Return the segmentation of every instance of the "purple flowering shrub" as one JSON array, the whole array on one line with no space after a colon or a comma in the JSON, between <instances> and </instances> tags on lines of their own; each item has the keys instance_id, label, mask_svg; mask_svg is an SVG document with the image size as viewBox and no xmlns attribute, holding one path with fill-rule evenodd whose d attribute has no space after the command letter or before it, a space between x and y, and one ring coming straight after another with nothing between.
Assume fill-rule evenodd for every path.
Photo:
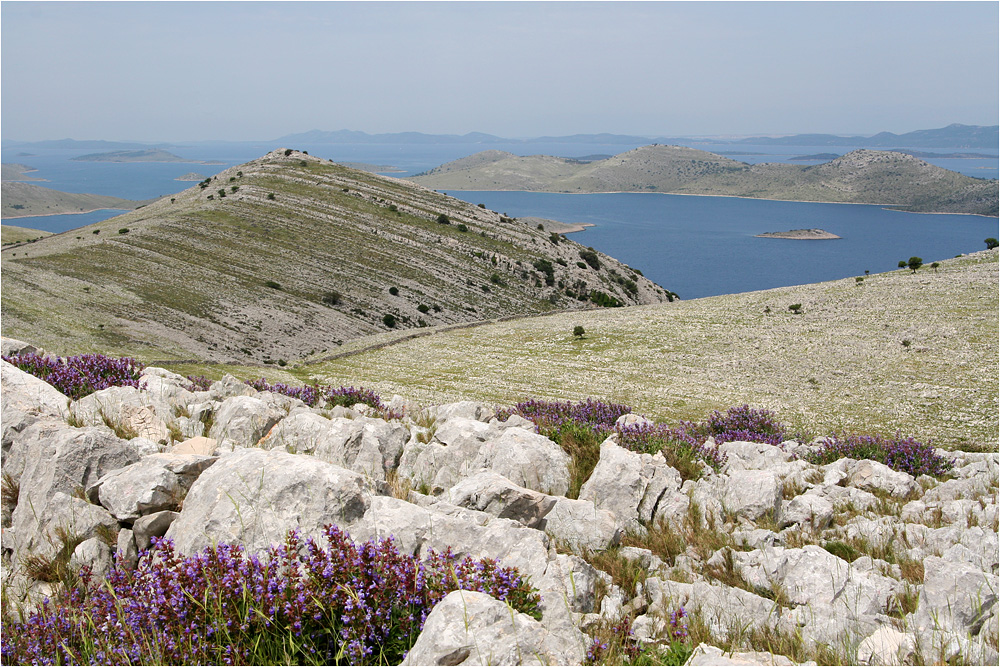
<instances>
[{"instance_id":1,"label":"purple flowering shrub","mask_svg":"<svg viewBox=\"0 0 1000 667\"><path fill-rule=\"evenodd\" d=\"M669 464L680 472L682 479L697 479L701 474L701 463L707 464L718 472L725 463L727 456L716 447L705 444L706 438L693 434L691 429L687 426L691 422L681 422L681 426L672 428L663 424L639 423L617 427L618 441L619 445L631 451L654 454L661 451Z\"/></svg>"},{"instance_id":2,"label":"purple flowering shrub","mask_svg":"<svg viewBox=\"0 0 1000 667\"><path fill-rule=\"evenodd\" d=\"M6 361L22 370L39 378L51 385L70 398L76 400L94 392L114 386L127 386L139 388L139 378L144 367L142 363L130 358L114 358L99 354L86 354L62 358L45 357L32 353L27 353L1 357Z\"/></svg>"},{"instance_id":3,"label":"purple flowering shrub","mask_svg":"<svg viewBox=\"0 0 1000 667\"><path fill-rule=\"evenodd\" d=\"M192 392L201 391L208 391L213 381L206 377L201 375L197 376L189 376L187 378L189 384L186 387L187 390Z\"/></svg>"},{"instance_id":4,"label":"purple flowering shrub","mask_svg":"<svg viewBox=\"0 0 1000 667\"><path fill-rule=\"evenodd\" d=\"M373 391L365 388L321 386L317 385L292 386L282 383L270 384L263 378L256 380L248 380L244 383L257 390L277 393L299 399L311 407L320 406L326 406L333 407L337 406L350 407L359 403L367 405L391 417L400 417L390 413L380 396Z\"/></svg>"},{"instance_id":5,"label":"purple flowering shrub","mask_svg":"<svg viewBox=\"0 0 1000 667\"><path fill-rule=\"evenodd\" d=\"M603 438L613 431L616 420L622 415L631 413L631 407L621 404L608 403L589 398L579 403L545 401L532 399L518 403L512 408L498 410L497 417L503 422L512 415L517 414L533 422L537 427L540 433L558 442L561 432L567 429L582 429L590 431L599 438Z\"/></svg>"},{"instance_id":6,"label":"purple flowering shrub","mask_svg":"<svg viewBox=\"0 0 1000 667\"><path fill-rule=\"evenodd\" d=\"M878 435L834 435L827 438L820 444L820 449L804 457L808 461L815 464L824 465L843 458L868 459L883 463L893 469L916 476L923 474L939 477L945 474L953 468L954 460L940 456L930 443L922 443L911 437L904 438L898 433L893 437L886 437Z\"/></svg>"},{"instance_id":7,"label":"purple flowering shrub","mask_svg":"<svg viewBox=\"0 0 1000 667\"><path fill-rule=\"evenodd\" d=\"M54 601L47 601L21 624L4 617L2 649L3 664L398 664L416 640L431 608L449 592L460 589L484 592L538 618L540 597L514 569L500 567L491 559L459 559L450 552L430 553L425 560L400 553L391 539L357 544L334 525L325 527L325 546L291 531L283 545L272 547L266 558L246 554L239 545L220 545L183 559L175 553L170 540L154 540L153 548L142 553L136 569L113 568L105 583L92 580L85 571L81 587Z\"/></svg>"},{"instance_id":8,"label":"purple flowering shrub","mask_svg":"<svg viewBox=\"0 0 1000 667\"><path fill-rule=\"evenodd\" d=\"M624 426L615 424L620 416L631 413L630 406L588 399L579 403L530 400L519 403L512 408L498 411L498 418L502 421L514 413L531 420L542 434L563 446L573 457L583 475L588 476L598 461L600 441L617 432L619 445L632 451L651 454L662 451L671 465L680 470L684 479L694 479L701 475L701 461L719 471L725 460L725 456L704 443L711 432L708 428L682 421L680 427L672 428L665 425L636 424ZM571 486L571 490L582 484L582 480L576 480Z\"/></svg>"},{"instance_id":9,"label":"purple flowering shrub","mask_svg":"<svg viewBox=\"0 0 1000 667\"><path fill-rule=\"evenodd\" d=\"M667 619L669 626L666 632L667 645L658 648L659 656L645 655L651 648L644 648L641 642L634 636L632 626L633 619L625 616L609 626L598 628L585 657L583 665L617 665L650 664L683 665L692 652L691 641L688 629L687 614L682 606L674 610Z\"/></svg>"},{"instance_id":10,"label":"purple flowering shrub","mask_svg":"<svg viewBox=\"0 0 1000 667\"><path fill-rule=\"evenodd\" d=\"M682 424L695 431L706 433L706 437L710 436L719 444L732 441L757 442L780 446L786 435L786 430L774 413L763 409L754 409L745 404L741 406L729 408L725 415L714 410L703 423L695 425L690 422L682 422Z\"/></svg>"}]
</instances>

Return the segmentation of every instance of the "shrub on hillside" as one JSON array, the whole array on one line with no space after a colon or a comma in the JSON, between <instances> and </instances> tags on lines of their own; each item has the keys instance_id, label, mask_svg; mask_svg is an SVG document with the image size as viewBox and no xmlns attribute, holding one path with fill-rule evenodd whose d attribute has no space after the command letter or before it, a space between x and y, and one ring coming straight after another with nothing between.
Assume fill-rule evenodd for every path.
<instances>
[{"instance_id":1,"label":"shrub on hillside","mask_svg":"<svg viewBox=\"0 0 1000 667\"><path fill-rule=\"evenodd\" d=\"M846 434L832 435L824 440L819 450L804 458L813 463L822 465L844 458L851 458L859 460L868 459L880 462L895 470L907 473L915 477L924 474L940 477L953 468L954 460L940 456L930 443L922 443L911 437L904 438L898 433L893 437L886 437L878 435L856 435Z\"/></svg>"},{"instance_id":2,"label":"shrub on hillside","mask_svg":"<svg viewBox=\"0 0 1000 667\"><path fill-rule=\"evenodd\" d=\"M72 399L76 400L97 391L114 386L127 386L139 388L139 377L145 365L130 358L114 358L99 354L87 354L62 358L43 357L33 353L3 356L3 360L41 379Z\"/></svg>"},{"instance_id":3,"label":"shrub on hillside","mask_svg":"<svg viewBox=\"0 0 1000 667\"><path fill-rule=\"evenodd\" d=\"M400 552L391 538L357 544L335 525L325 528L325 545L290 531L283 545L272 546L265 557L247 554L241 546L222 544L185 558L176 555L169 540L153 538L153 548L143 552L135 570L116 566L104 581L84 574L81 588L47 602L20 624L5 614L2 653L4 664L398 664L415 642L432 607L454 589L481 591L510 604L513 609L540 618L538 593L513 568L502 568L490 559L457 558L450 551L429 553L425 559Z\"/></svg>"}]
</instances>

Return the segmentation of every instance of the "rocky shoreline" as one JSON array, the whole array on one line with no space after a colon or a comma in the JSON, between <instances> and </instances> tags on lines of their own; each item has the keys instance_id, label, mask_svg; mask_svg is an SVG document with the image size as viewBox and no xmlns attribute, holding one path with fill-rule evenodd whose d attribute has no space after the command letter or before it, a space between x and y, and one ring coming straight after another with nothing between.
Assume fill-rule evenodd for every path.
<instances>
[{"instance_id":1,"label":"rocky shoreline","mask_svg":"<svg viewBox=\"0 0 1000 667\"><path fill-rule=\"evenodd\" d=\"M202 390L163 368L144 368L138 388L114 386L73 401L46 383L3 361L3 576L5 601L27 612L60 593L62 583L39 579L27 563L58 560L68 530L78 539L68 564L104 576L115 568L135 568L141 552L163 535L183 557L228 544L259 554L284 541L290 529L317 538L332 523L358 541L391 538L402 553L423 556L450 548L458 557L489 558L516 569L540 592L540 619L514 610L485 593L455 590L434 607L404 664L580 664L600 653L601 630L628 621L628 639L638 650L663 651L681 636L698 639L686 664L794 664L810 657L856 664L925 664L938 661L997 663L998 454L937 451L954 465L944 477L903 473L877 461L845 458L823 465L805 460L818 443L788 440L778 445L735 440L716 446L722 465L682 474L663 455L630 452L614 434L600 444L598 462L577 493L570 492L573 459L529 420L469 401L423 408L396 396L379 410L367 406L312 408L295 397L256 389L229 376ZM778 637L797 638L798 661L780 655ZM17 629L4 611L4 648ZM618 422L642 428L644 417L625 413ZM31 347L4 339L5 356ZM671 535L685 542L672 551L657 544Z\"/></svg>"}]
</instances>

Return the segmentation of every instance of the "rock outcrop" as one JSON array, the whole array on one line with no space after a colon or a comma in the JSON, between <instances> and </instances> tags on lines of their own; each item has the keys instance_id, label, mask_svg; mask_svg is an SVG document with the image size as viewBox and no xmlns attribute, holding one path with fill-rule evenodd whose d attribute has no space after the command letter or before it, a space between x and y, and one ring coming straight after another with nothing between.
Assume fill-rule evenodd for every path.
<instances>
[{"instance_id":1,"label":"rock outcrop","mask_svg":"<svg viewBox=\"0 0 1000 667\"><path fill-rule=\"evenodd\" d=\"M262 553L292 530L317 537L332 523L359 540L392 537L401 552L418 555L450 548L457 556L488 557L518 569L541 593L541 620L521 614L483 593L455 590L434 608L405 664L578 664L585 659L594 628L628 617L636 640L653 646L671 640L670 615L680 608L697 615L720 644L757 631L796 637L807 647L854 647L843 659L874 665L937 659L995 663L998 613L997 498L998 455L956 452L952 479L916 478L871 460L814 465L796 456L810 445L729 442L720 448L729 456L720 473L706 467L698 480L684 480L663 455L636 454L609 439L600 446L600 459L576 499L569 498L571 457L520 416L500 421L491 407L465 401L388 419L347 409L323 410L226 379L199 393L186 389L178 375L148 367L143 389L105 390L73 403L49 386L3 363L4 446L5 503L3 542L4 578L12 602L30 607L60 584L35 580L30 557L54 558L71 539L70 568L88 567L99 577L114 567L129 567L156 536L170 538L181 555L224 543L240 544L251 553ZM708 644L696 648L689 664L792 664L788 657L762 652L763 645L727 654ZM629 564L642 575L625 586L594 565L598 553ZM148 427L121 438L109 424L141 413ZM681 537L679 545L664 547L670 534Z\"/></svg>"}]
</instances>

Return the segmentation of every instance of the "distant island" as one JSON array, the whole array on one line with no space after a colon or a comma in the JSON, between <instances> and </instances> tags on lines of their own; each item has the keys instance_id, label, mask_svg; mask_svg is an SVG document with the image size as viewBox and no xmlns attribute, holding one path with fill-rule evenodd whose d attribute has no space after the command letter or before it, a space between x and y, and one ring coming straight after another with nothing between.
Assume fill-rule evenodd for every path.
<instances>
[{"instance_id":1,"label":"distant island","mask_svg":"<svg viewBox=\"0 0 1000 667\"><path fill-rule=\"evenodd\" d=\"M995 150L1000 138L1000 126L975 126L956 123L943 128L916 131L900 134L885 131L869 137L825 134L801 134L782 136L726 137L673 137L622 135L606 133L535 137L527 139L513 139L474 131L463 135L446 135L411 132L377 134L348 130L328 131L314 130L284 136L274 141L287 145L299 143L350 144L511 144L528 143L619 144L704 144L814 146L842 146L886 149L896 147L929 148L974 148Z\"/></svg>"},{"instance_id":2,"label":"distant island","mask_svg":"<svg viewBox=\"0 0 1000 667\"><path fill-rule=\"evenodd\" d=\"M841 237L817 228L799 229L782 232L769 232L756 235L759 238L772 238L798 240L821 240L840 239Z\"/></svg>"},{"instance_id":3,"label":"distant island","mask_svg":"<svg viewBox=\"0 0 1000 667\"><path fill-rule=\"evenodd\" d=\"M211 161L190 160L161 149L148 149L144 150L130 150L88 154L75 157L70 159L76 161L125 163L130 162L180 162L210 165L220 165L224 162Z\"/></svg>"},{"instance_id":4,"label":"distant island","mask_svg":"<svg viewBox=\"0 0 1000 667\"><path fill-rule=\"evenodd\" d=\"M174 179L174 180L178 181L189 182L198 182L203 180L206 178L204 175L194 172L190 172L185 174Z\"/></svg>"},{"instance_id":5,"label":"distant island","mask_svg":"<svg viewBox=\"0 0 1000 667\"><path fill-rule=\"evenodd\" d=\"M695 148L654 144L625 152L607 159L589 162L543 155L521 156L498 150L482 151L409 178L414 182L438 190L476 190L582 193L638 192L742 197L775 200L875 204L901 211L972 214L998 216L998 180L977 179L936 166L901 152L858 149L821 164L803 165L780 163L748 164Z\"/></svg>"}]
</instances>

